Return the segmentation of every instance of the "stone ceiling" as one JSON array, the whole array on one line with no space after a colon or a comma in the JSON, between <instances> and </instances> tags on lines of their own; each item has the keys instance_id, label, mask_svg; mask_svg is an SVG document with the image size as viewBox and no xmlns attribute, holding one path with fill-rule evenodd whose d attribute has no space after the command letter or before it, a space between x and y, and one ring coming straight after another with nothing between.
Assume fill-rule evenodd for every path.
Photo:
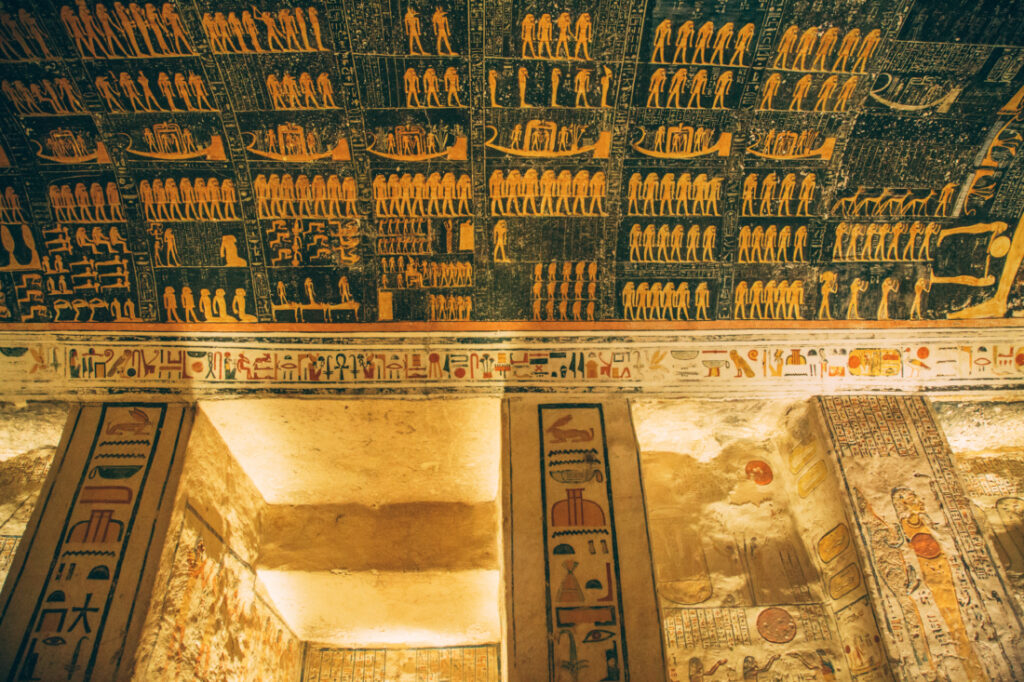
<instances>
[{"instance_id":1,"label":"stone ceiling","mask_svg":"<svg viewBox=\"0 0 1024 682\"><path fill-rule=\"evenodd\" d=\"M660 2L362 2L102 4L81 0L77 4L37 3L0 12L0 323L14 327L38 323L186 330L258 323L314 330L330 324L440 323L441 328L533 326L686 326L720 319L757 329L791 321L865 320L864 325L1020 316L1024 305L1019 268L1024 257L1024 167L1016 156L1024 131L1024 3L908 0Z\"/></svg>"}]
</instances>

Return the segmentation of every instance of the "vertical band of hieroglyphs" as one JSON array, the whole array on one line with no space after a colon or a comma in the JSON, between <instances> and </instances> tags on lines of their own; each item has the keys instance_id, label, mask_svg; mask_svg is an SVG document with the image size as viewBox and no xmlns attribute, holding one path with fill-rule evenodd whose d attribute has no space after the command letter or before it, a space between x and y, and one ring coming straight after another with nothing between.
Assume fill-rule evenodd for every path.
<instances>
[{"instance_id":1,"label":"vertical band of hieroglyphs","mask_svg":"<svg viewBox=\"0 0 1024 682\"><path fill-rule=\"evenodd\" d=\"M604 682L629 679L613 515L610 476L602 408L594 404L540 405L542 498L544 506L545 568L547 587L550 679L559 679L563 675L577 682Z\"/></svg>"},{"instance_id":2,"label":"vertical band of hieroglyphs","mask_svg":"<svg viewBox=\"0 0 1024 682\"><path fill-rule=\"evenodd\" d=\"M873 599L879 612L881 629L891 656L898 657L909 679L1020 680L1024 674L1021 621L1013 612L1001 570L992 557L955 472L950 450L923 397L858 396L818 399L838 462L839 473L851 497L854 521Z\"/></svg>"},{"instance_id":3,"label":"vertical band of hieroglyphs","mask_svg":"<svg viewBox=\"0 0 1024 682\"><path fill-rule=\"evenodd\" d=\"M76 428L69 446L72 458L76 449L88 449L81 471L60 471L60 475L79 475L62 529L55 545L43 588L35 600L29 625L16 652L8 679L20 680L89 679L93 674L110 615L124 607L119 598L127 586L133 597L143 570L139 566L124 567L129 551L151 542L150 519L137 519L146 486L165 486L166 464L156 462L157 444L164 428L178 429L182 413L177 411L175 423L169 424L167 404L131 405L103 405L95 430ZM35 546L29 552L26 569L45 566L46 557L37 555ZM110 637L123 640L122 626L111 627Z\"/></svg>"}]
</instances>

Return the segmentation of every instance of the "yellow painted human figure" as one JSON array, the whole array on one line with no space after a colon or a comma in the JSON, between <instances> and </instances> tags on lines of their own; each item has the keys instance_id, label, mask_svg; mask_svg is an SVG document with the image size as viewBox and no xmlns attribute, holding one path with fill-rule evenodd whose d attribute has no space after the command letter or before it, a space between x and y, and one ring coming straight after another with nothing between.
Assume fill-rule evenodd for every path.
<instances>
[{"instance_id":1,"label":"yellow painted human figure","mask_svg":"<svg viewBox=\"0 0 1024 682\"><path fill-rule=\"evenodd\" d=\"M457 54L453 50L450 42L451 32L450 23L446 12L438 6L432 16L432 26L435 32L436 44L436 51L438 55L446 55L453 56Z\"/></svg>"},{"instance_id":2,"label":"yellow painted human figure","mask_svg":"<svg viewBox=\"0 0 1024 682\"><path fill-rule=\"evenodd\" d=\"M423 77L423 87L425 98L425 106L430 107L433 101L433 106L440 107L439 93L438 88L440 83L436 73L433 67L428 67L425 71Z\"/></svg>"},{"instance_id":3,"label":"yellow painted human figure","mask_svg":"<svg viewBox=\"0 0 1024 682\"><path fill-rule=\"evenodd\" d=\"M590 87L591 69L580 69L576 74L574 79L575 99L575 107L589 107L587 96Z\"/></svg>"},{"instance_id":4,"label":"yellow painted human figure","mask_svg":"<svg viewBox=\"0 0 1024 682\"><path fill-rule=\"evenodd\" d=\"M177 322L181 322L182 321L178 314L178 303L174 286L166 286L164 292L163 297L163 301L168 321Z\"/></svg>"},{"instance_id":5,"label":"yellow painted human figure","mask_svg":"<svg viewBox=\"0 0 1024 682\"><path fill-rule=\"evenodd\" d=\"M838 95L833 111L846 111L850 99L858 84L858 76L850 76L843 85Z\"/></svg>"},{"instance_id":6,"label":"yellow painted human figure","mask_svg":"<svg viewBox=\"0 0 1024 682\"><path fill-rule=\"evenodd\" d=\"M196 315L196 302L191 288L183 285L181 293L182 308L184 313L185 322L199 323L198 319Z\"/></svg>"},{"instance_id":7,"label":"yellow painted human figure","mask_svg":"<svg viewBox=\"0 0 1024 682\"><path fill-rule=\"evenodd\" d=\"M857 58L851 69L853 71L865 72L867 60L873 55L880 40L881 29L873 29L866 34L861 44Z\"/></svg>"},{"instance_id":8,"label":"yellow painted human figure","mask_svg":"<svg viewBox=\"0 0 1024 682\"><path fill-rule=\"evenodd\" d=\"M909 319L923 319L923 295L931 290L931 281L927 278L919 278L915 284L915 294L912 306L909 315Z\"/></svg>"},{"instance_id":9,"label":"yellow painted human figure","mask_svg":"<svg viewBox=\"0 0 1024 682\"><path fill-rule=\"evenodd\" d=\"M811 85L812 79L812 75L808 74L802 77L798 80L791 97L791 102L789 106L790 111L794 110L798 111L802 110L802 102L808 91Z\"/></svg>"},{"instance_id":10,"label":"yellow painted human figure","mask_svg":"<svg viewBox=\"0 0 1024 682\"><path fill-rule=\"evenodd\" d=\"M416 71L413 67L408 67L405 72L403 78L406 97L406 107L422 107L419 97L420 85L419 77Z\"/></svg>"},{"instance_id":11,"label":"yellow painted human figure","mask_svg":"<svg viewBox=\"0 0 1024 682\"><path fill-rule=\"evenodd\" d=\"M813 172L805 175L800 187L799 194L799 201L796 212L796 216L809 216L816 189L816 176Z\"/></svg>"},{"instance_id":12,"label":"yellow painted human figure","mask_svg":"<svg viewBox=\"0 0 1024 682\"><path fill-rule=\"evenodd\" d=\"M560 68L556 67L552 69L551 76L551 92L550 107L558 107L557 99L562 73ZM525 81L521 81L521 103L525 87L524 85ZM522 106L531 106L529 105L521 105Z\"/></svg>"},{"instance_id":13,"label":"yellow painted human figure","mask_svg":"<svg viewBox=\"0 0 1024 682\"><path fill-rule=\"evenodd\" d=\"M536 19L532 13L528 13L524 18L521 24L521 38L522 42L521 55L524 58L531 57L536 59L537 55L535 44L536 28ZM529 55L526 54L529 50Z\"/></svg>"},{"instance_id":14,"label":"yellow painted human figure","mask_svg":"<svg viewBox=\"0 0 1024 682\"><path fill-rule=\"evenodd\" d=\"M571 33L572 21L568 12L561 12L557 18L555 23L559 31L558 39L556 44L555 57L559 58L564 56L565 60L570 58L569 47L569 40Z\"/></svg>"},{"instance_id":15,"label":"yellow painted human figure","mask_svg":"<svg viewBox=\"0 0 1024 682\"><path fill-rule=\"evenodd\" d=\"M694 24L692 20L687 20L681 25L677 31L676 36L675 50L673 56L672 63L686 63L687 59L686 53L686 49L692 46L694 33Z\"/></svg>"},{"instance_id":16,"label":"yellow painted human figure","mask_svg":"<svg viewBox=\"0 0 1024 682\"><path fill-rule=\"evenodd\" d=\"M728 22L720 28L715 36L710 63L714 64L717 58L719 64L725 65L725 56L724 51L728 48L734 33L734 23Z\"/></svg>"},{"instance_id":17,"label":"yellow painted human figure","mask_svg":"<svg viewBox=\"0 0 1024 682\"><path fill-rule=\"evenodd\" d=\"M582 59L589 60L589 46L593 37L593 32L592 21L589 13L582 13L578 18L575 24L574 33L575 46L573 55L575 59L580 59L580 54L582 51Z\"/></svg>"},{"instance_id":18,"label":"yellow painted human figure","mask_svg":"<svg viewBox=\"0 0 1024 682\"><path fill-rule=\"evenodd\" d=\"M855 49L860 39L860 30L855 28L845 34L840 45L837 55L832 67L832 71L847 71L847 64Z\"/></svg>"},{"instance_id":19,"label":"yellow painted human figure","mask_svg":"<svg viewBox=\"0 0 1024 682\"><path fill-rule=\"evenodd\" d=\"M835 272L831 271L824 271L819 275L820 287L820 296L821 302L817 314L818 320L832 320L831 309L831 295L838 291L837 276Z\"/></svg>"},{"instance_id":20,"label":"yellow painted human figure","mask_svg":"<svg viewBox=\"0 0 1024 682\"><path fill-rule=\"evenodd\" d=\"M232 311L239 321L247 323L252 323L257 321L256 317L246 312L246 293L244 288L237 288L232 299L231 308Z\"/></svg>"},{"instance_id":21,"label":"yellow painted human figure","mask_svg":"<svg viewBox=\"0 0 1024 682\"><path fill-rule=\"evenodd\" d=\"M706 227L703 234L701 260L706 261L714 261L714 253L717 231L716 226L712 224Z\"/></svg>"},{"instance_id":22,"label":"yellow painted human figure","mask_svg":"<svg viewBox=\"0 0 1024 682\"><path fill-rule=\"evenodd\" d=\"M603 74L600 79L601 95L601 108L607 108L611 106L608 101L608 96L610 89L613 72L606 66L602 66L602 70Z\"/></svg>"},{"instance_id":23,"label":"yellow painted human figure","mask_svg":"<svg viewBox=\"0 0 1024 682\"><path fill-rule=\"evenodd\" d=\"M772 73L767 79L762 93L762 97L757 109L765 110L769 110L773 109L773 99L781 84L782 79L780 74L776 73Z\"/></svg>"},{"instance_id":24,"label":"yellow painted human figure","mask_svg":"<svg viewBox=\"0 0 1024 682\"><path fill-rule=\"evenodd\" d=\"M715 88L715 94L712 106L712 109L722 109L726 108L725 99L729 92L733 81L733 72L730 70L722 73L716 81Z\"/></svg>"},{"instance_id":25,"label":"yellow painted human figure","mask_svg":"<svg viewBox=\"0 0 1024 682\"><path fill-rule=\"evenodd\" d=\"M705 91L708 80L708 73L706 69L700 69L693 77L690 84L690 96L687 105L689 107L701 108L701 103L700 98Z\"/></svg>"},{"instance_id":26,"label":"yellow painted human figure","mask_svg":"<svg viewBox=\"0 0 1024 682\"><path fill-rule=\"evenodd\" d=\"M869 288L869 284L858 277L853 280L850 286L850 291L846 313L846 319L851 320L855 320L860 319L858 305L860 295Z\"/></svg>"},{"instance_id":27,"label":"yellow painted human figure","mask_svg":"<svg viewBox=\"0 0 1024 682\"><path fill-rule=\"evenodd\" d=\"M710 292L707 283L703 281L698 284L694 293L695 315L695 320L708 320L708 310L710 299Z\"/></svg>"},{"instance_id":28,"label":"yellow painted human figure","mask_svg":"<svg viewBox=\"0 0 1024 682\"><path fill-rule=\"evenodd\" d=\"M908 487L897 487L892 492L892 500L904 538L916 556L923 581L928 588L947 628L969 680L988 680L988 677L966 630L949 561L930 527L931 521L919 496Z\"/></svg>"},{"instance_id":29,"label":"yellow painted human figure","mask_svg":"<svg viewBox=\"0 0 1024 682\"><path fill-rule=\"evenodd\" d=\"M414 55L418 54L421 55L427 54L424 49L421 42L421 34L422 30L421 21L417 12L410 6L404 16L403 22L408 39L409 49L409 54Z\"/></svg>"},{"instance_id":30,"label":"yellow painted human figure","mask_svg":"<svg viewBox=\"0 0 1024 682\"><path fill-rule=\"evenodd\" d=\"M220 255L224 262L224 265L228 267L246 267L247 261L239 256L238 251L237 238L232 235L224 235L221 240Z\"/></svg>"},{"instance_id":31,"label":"yellow painted human figure","mask_svg":"<svg viewBox=\"0 0 1024 682\"><path fill-rule=\"evenodd\" d=\"M795 232L792 257L790 260L794 262L805 262L806 258L804 252L806 246L808 230L806 225L800 225Z\"/></svg>"},{"instance_id":32,"label":"yellow painted human figure","mask_svg":"<svg viewBox=\"0 0 1024 682\"><path fill-rule=\"evenodd\" d=\"M827 78L822 84L819 89L816 102L813 111L825 113L827 110L828 102L835 90L838 84L838 76L832 75Z\"/></svg>"},{"instance_id":33,"label":"yellow painted human figure","mask_svg":"<svg viewBox=\"0 0 1024 682\"><path fill-rule=\"evenodd\" d=\"M775 192L778 182L778 178L776 173L772 172L765 177L761 185L761 199L759 207L759 213L763 216L767 216L772 214L773 207L775 200Z\"/></svg>"},{"instance_id":34,"label":"yellow painted human figure","mask_svg":"<svg viewBox=\"0 0 1024 682\"><path fill-rule=\"evenodd\" d=\"M459 97L460 83L457 69L453 66L449 66L444 73L444 85L447 96L447 106L452 107L461 107L462 105Z\"/></svg>"},{"instance_id":35,"label":"yellow painted human figure","mask_svg":"<svg viewBox=\"0 0 1024 682\"><path fill-rule=\"evenodd\" d=\"M663 63L666 61L665 54L665 48L671 37L672 23L670 19L666 19L659 23L655 30L654 37L654 47L650 61L653 63Z\"/></svg>"},{"instance_id":36,"label":"yellow painted human figure","mask_svg":"<svg viewBox=\"0 0 1024 682\"><path fill-rule=\"evenodd\" d=\"M520 66L517 71L517 80L519 96L519 106L523 108L531 106L526 101L526 92L529 72L525 66Z\"/></svg>"},{"instance_id":37,"label":"yellow painted human figure","mask_svg":"<svg viewBox=\"0 0 1024 682\"><path fill-rule=\"evenodd\" d=\"M744 66L744 57L749 45L752 40L755 28L753 23L746 23L736 35L736 41L731 59L728 65Z\"/></svg>"},{"instance_id":38,"label":"yellow painted human figure","mask_svg":"<svg viewBox=\"0 0 1024 682\"><path fill-rule=\"evenodd\" d=\"M899 280L893 277L888 277L883 280L881 287L881 296L876 316L878 320L886 320L890 319L889 308L889 297L891 293L896 293L899 289Z\"/></svg>"},{"instance_id":39,"label":"yellow painted human figure","mask_svg":"<svg viewBox=\"0 0 1024 682\"><path fill-rule=\"evenodd\" d=\"M949 319L975 319L1004 317L1008 308L1008 298L1024 258L1024 216L1022 216L1017 225L1012 238L1002 234L1010 228L1006 222L983 223L940 230L936 245L940 245L946 237L956 234L989 234L989 239L986 251L986 260L984 273L982 277L968 275L948 276L931 276L931 283L954 284L975 287L988 287L996 284L996 289L990 298L982 302L948 314ZM992 258L1001 258L1005 259L998 277L990 273Z\"/></svg>"},{"instance_id":40,"label":"yellow painted human figure","mask_svg":"<svg viewBox=\"0 0 1024 682\"><path fill-rule=\"evenodd\" d=\"M953 197L957 186L957 182L950 182L945 185L940 192L938 205L935 214L937 216L947 217L951 208Z\"/></svg>"},{"instance_id":41,"label":"yellow painted human figure","mask_svg":"<svg viewBox=\"0 0 1024 682\"><path fill-rule=\"evenodd\" d=\"M688 73L686 68L679 68L674 72L669 84L668 95L665 106L668 107L681 107L680 97L686 86ZM647 106L651 107L651 97L654 96L654 106L658 106L657 102L660 95L660 91L664 84L666 72L664 68L659 68L652 76Z\"/></svg>"},{"instance_id":42,"label":"yellow painted human figure","mask_svg":"<svg viewBox=\"0 0 1024 682\"><path fill-rule=\"evenodd\" d=\"M551 41L553 34L553 22L550 14L545 13L541 17L537 25L538 51L537 56L542 58L545 51L549 60L554 58L551 48Z\"/></svg>"},{"instance_id":43,"label":"yellow painted human figure","mask_svg":"<svg viewBox=\"0 0 1024 682\"><path fill-rule=\"evenodd\" d=\"M488 72L488 86L490 97L490 106L498 108L502 105L497 103L496 96L498 80L498 72L491 68Z\"/></svg>"},{"instance_id":44,"label":"yellow painted human figure","mask_svg":"<svg viewBox=\"0 0 1024 682\"><path fill-rule=\"evenodd\" d=\"M795 24L788 27L781 37L779 45L777 49L777 55L772 68L780 68L780 64L783 69L787 68L787 60L790 52L793 48L799 36L799 27Z\"/></svg>"},{"instance_id":45,"label":"yellow painted human figure","mask_svg":"<svg viewBox=\"0 0 1024 682\"><path fill-rule=\"evenodd\" d=\"M706 21L698 30L695 40L694 47L694 52L691 58L694 63L707 64L707 60L705 52L710 45L711 40L714 33L714 24L710 21Z\"/></svg>"},{"instance_id":46,"label":"yellow painted human figure","mask_svg":"<svg viewBox=\"0 0 1024 682\"><path fill-rule=\"evenodd\" d=\"M506 254L507 236L507 222L503 219L497 222L493 229L493 240L494 244L493 257L494 262L500 262L505 263L510 262Z\"/></svg>"},{"instance_id":47,"label":"yellow painted human figure","mask_svg":"<svg viewBox=\"0 0 1024 682\"><path fill-rule=\"evenodd\" d=\"M756 173L751 173L746 176L743 184L742 193L742 197L743 201L741 210L741 214L747 216L755 215L754 201L758 185L758 179Z\"/></svg>"}]
</instances>

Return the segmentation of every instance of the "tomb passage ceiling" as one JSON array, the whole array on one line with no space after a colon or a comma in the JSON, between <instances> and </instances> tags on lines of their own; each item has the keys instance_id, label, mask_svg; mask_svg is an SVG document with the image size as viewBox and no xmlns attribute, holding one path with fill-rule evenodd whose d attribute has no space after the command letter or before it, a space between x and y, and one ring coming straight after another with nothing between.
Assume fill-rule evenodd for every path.
<instances>
[{"instance_id":1,"label":"tomb passage ceiling","mask_svg":"<svg viewBox=\"0 0 1024 682\"><path fill-rule=\"evenodd\" d=\"M314 330L340 324L389 329L401 321L448 328L701 326L719 321L750 328L863 320L864 326L1008 318L1024 315L1021 268L1024 252L1024 166L1017 156L1024 128L1024 2L724 0L718 3L582 0L556 4L492 0L101 3L43 1L0 11L0 323L11 329L33 324L171 329L263 325Z\"/></svg>"}]
</instances>

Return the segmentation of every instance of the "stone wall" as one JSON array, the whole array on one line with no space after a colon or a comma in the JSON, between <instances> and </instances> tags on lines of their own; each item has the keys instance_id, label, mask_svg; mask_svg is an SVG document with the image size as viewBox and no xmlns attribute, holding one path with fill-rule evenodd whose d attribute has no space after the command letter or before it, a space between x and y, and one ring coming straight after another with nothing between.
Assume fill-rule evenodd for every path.
<instances>
[{"instance_id":1,"label":"stone wall","mask_svg":"<svg viewBox=\"0 0 1024 682\"><path fill-rule=\"evenodd\" d=\"M31 516L62 434L67 414L66 406L58 403L45 403L17 404L1 403L0 408L0 586L4 582L20 540Z\"/></svg>"},{"instance_id":2,"label":"stone wall","mask_svg":"<svg viewBox=\"0 0 1024 682\"><path fill-rule=\"evenodd\" d=\"M1007 402L952 401L934 403L937 418L949 440L956 466L979 523L989 538L1009 581L1009 586L1019 611L1024 611L1024 402Z\"/></svg>"},{"instance_id":3,"label":"stone wall","mask_svg":"<svg viewBox=\"0 0 1024 682\"><path fill-rule=\"evenodd\" d=\"M135 665L134 680L227 679L290 681L300 676L303 645L276 611L258 579L253 564L259 551L259 533L264 501L205 415L199 412L188 447L179 496L164 549L151 608Z\"/></svg>"},{"instance_id":4,"label":"stone wall","mask_svg":"<svg viewBox=\"0 0 1024 682\"><path fill-rule=\"evenodd\" d=\"M734 679L822 679L851 679L860 675L887 680L890 676L860 574L836 480L805 402L762 402L637 401L633 407L647 507L657 591L669 673L671 680Z\"/></svg>"}]
</instances>

